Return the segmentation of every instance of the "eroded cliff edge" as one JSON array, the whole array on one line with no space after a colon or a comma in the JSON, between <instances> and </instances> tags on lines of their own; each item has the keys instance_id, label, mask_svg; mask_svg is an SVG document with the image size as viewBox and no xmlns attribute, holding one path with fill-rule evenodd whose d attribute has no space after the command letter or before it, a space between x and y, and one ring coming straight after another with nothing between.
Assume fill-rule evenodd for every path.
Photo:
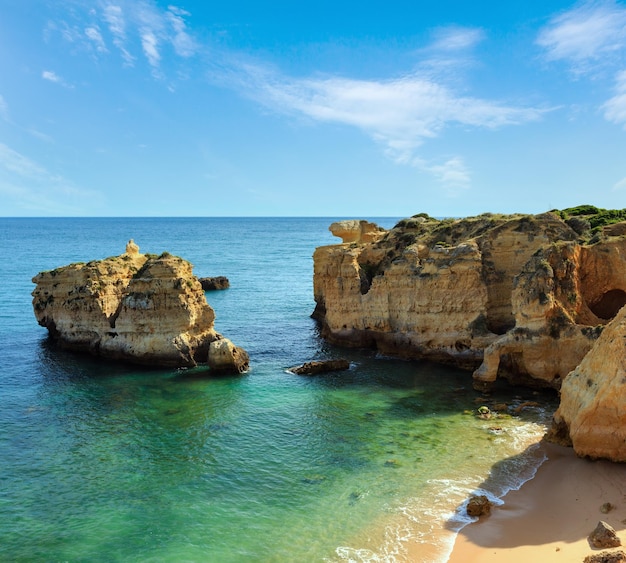
<instances>
[{"instance_id":1,"label":"eroded cliff edge","mask_svg":"<svg viewBox=\"0 0 626 563\"><path fill-rule=\"evenodd\" d=\"M401 221L389 232L362 221L347 221L331 225L330 229L345 241L340 244L321 247L314 252L314 295L317 306L312 316L321 322L323 336L335 344L363 347L375 347L383 353L406 358L421 358L454 365L474 371L474 386L485 390L499 377L530 386L560 388L563 379L578 365L597 340L603 328L626 302L626 211L609 211L586 206L536 215L484 215L462 219L436 220L423 213Z\"/></svg>"},{"instance_id":2,"label":"eroded cliff edge","mask_svg":"<svg viewBox=\"0 0 626 563\"><path fill-rule=\"evenodd\" d=\"M85 263L77 263L40 273L34 277L33 306L38 323L47 328L51 337L66 349L89 352L106 358L125 360L141 364L180 367L191 367L201 363L215 364L216 369L242 371L248 368L248 354L222 337L214 328L215 311L207 304L204 292L189 262L166 252L158 256L140 253L137 246L130 240L124 254ZM214 350L215 362L211 362L209 356L210 349ZM225 351L230 351L230 361Z\"/></svg>"}]
</instances>

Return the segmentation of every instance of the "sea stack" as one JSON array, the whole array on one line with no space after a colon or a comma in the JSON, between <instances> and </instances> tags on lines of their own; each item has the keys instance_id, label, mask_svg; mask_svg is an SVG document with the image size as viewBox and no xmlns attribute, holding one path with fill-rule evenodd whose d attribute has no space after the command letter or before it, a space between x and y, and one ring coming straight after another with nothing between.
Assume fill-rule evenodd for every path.
<instances>
[{"instance_id":1,"label":"sea stack","mask_svg":"<svg viewBox=\"0 0 626 563\"><path fill-rule=\"evenodd\" d=\"M140 364L179 367L192 367L200 363L207 363L210 343L223 337L214 329L215 315L189 262L165 252L160 255L141 254L137 245L131 240L127 245L125 254L85 263L77 263L40 273L34 277L33 306L38 323L48 329L50 336L66 349L85 351L106 358L125 360Z\"/></svg>"}]
</instances>

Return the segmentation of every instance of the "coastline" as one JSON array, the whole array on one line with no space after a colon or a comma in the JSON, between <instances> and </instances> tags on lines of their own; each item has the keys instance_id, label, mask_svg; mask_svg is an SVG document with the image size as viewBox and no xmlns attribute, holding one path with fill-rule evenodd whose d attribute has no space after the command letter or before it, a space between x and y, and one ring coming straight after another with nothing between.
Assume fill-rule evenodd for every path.
<instances>
[{"instance_id":1,"label":"coastline","mask_svg":"<svg viewBox=\"0 0 626 563\"><path fill-rule=\"evenodd\" d=\"M517 490L512 490L502 498L503 505L493 507L491 514L462 528L458 533L448 563L481 563L495 561L514 563L530 561L556 561L564 563L581 563L586 556L604 551L591 548L586 538L601 519L615 529L622 542L626 545L626 465L602 460L596 461L578 458L572 449L543 442L539 446L539 450L547 458L532 477ZM615 506L609 513L603 513L599 508L607 502Z\"/></svg>"}]
</instances>

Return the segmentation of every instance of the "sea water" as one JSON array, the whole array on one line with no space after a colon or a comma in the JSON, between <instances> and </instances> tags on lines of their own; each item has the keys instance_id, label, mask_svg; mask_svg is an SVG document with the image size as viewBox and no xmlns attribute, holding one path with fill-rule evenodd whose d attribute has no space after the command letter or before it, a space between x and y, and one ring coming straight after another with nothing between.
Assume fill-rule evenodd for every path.
<instances>
[{"instance_id":1,"label":"sea water","mask_svg":"<svg viewBox=\"0 0 626 563\"><path fill-rule=\"evenodd\" d=\"M542 435L555 404L554 397L502 386L490 399L472 390L470 373L446 367L381 357L372 350L339 349L324 342L313 319L312 254L317 246L340 242L327 231L332 218L59 218L0 220L0 561L113 561L136 562L446 561L455 532L468 521L462 508L469 494L484 492L494 500L530 477L539 463L531 446ZM144 253L172 252L192 262L197 276L227 276L232 287L206 294L216 313L216 329L249 352L252 369L241 376L213 377L200 367L186 370L143 368L58 350L35 320L31 305L32 277L44 269L120 254L132 237ZM310 360L342 357L352 362L349 370L310 377L294 376L287 368ZM514 416L485 420L474 416L478 405L493 399L508 403ZM395 219L373 219L385 227L392 227ZM541 404L512 410L530 399Z\"/></svg>"}]
</instances>

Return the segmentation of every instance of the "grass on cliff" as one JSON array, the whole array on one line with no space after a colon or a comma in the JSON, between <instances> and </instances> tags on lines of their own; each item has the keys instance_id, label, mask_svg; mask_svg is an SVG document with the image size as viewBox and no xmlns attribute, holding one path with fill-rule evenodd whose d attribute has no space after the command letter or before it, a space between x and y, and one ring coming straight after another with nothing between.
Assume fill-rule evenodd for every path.
<instances>
[{"instance_id":1,"label":"grass on cliff","mask_svg":"<svg viewBox=\"0 0 626 563\"><path fill-rule=\"evenodd\" d=\"M609 210L586 204L561 210L552 210L552 212L560 216L567 224L578 225L581 229L587 225L592 234L598 233L603 227L609 225L623 221L626 221L626 209L611 209Z\"/></svg>"}]
</instances>

